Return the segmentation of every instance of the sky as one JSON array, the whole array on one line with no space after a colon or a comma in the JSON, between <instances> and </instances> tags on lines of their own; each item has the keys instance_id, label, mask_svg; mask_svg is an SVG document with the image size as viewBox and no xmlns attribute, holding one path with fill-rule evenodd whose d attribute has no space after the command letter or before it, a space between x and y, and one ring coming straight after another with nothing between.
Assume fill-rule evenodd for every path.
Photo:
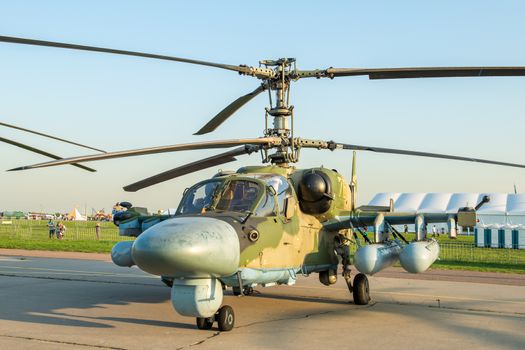
<instances>
[{"instance_id":1,"label":"sky","mask_svg":"<svg viewBox=\"0 0 525 350\"><path fill-rule=\"evenodd\" d=\"M148 52L233 64L257 65L259 60L295 56L299 69L338 67L489 66L525 66L525 3L521 1L252 1L0 1L0 35L13 36ZM201 136L192 135L228 103L258 87L258 80L229 71L186 64L115 55L0 43L0 121L45 132L109 151L200 141L262 136L267 95L262 94L241 109L214 133ZM357 144L452 154L525 164L525 77L370 80L364 76L332 79L303 79L292 85L291 95L295 116L295 136ZM219 168L212 168L130 194L121 189L125 185L219 151L188 151L86 163L98 171L92 174L70 166L66 166L20 172L0 172L0 211L11 210L65 212L76 206L83 212L92 208L109 210L115 202L125 200L152 210L177 206L184 188L213 175ZM364 205L378 192L512 192L514 184L521 193L525 188L525 169L462 162L358 152L358 201ZM352 152L303 150L298 167L324 166L336 168L349 180ZM94 152L1 127L0 137L11 138L65 157ZM0 144L0 170L46 161L45 157L5 144ZM227 170L261 162L258 154L219 167Z\"/></svg>"}]
</instances>

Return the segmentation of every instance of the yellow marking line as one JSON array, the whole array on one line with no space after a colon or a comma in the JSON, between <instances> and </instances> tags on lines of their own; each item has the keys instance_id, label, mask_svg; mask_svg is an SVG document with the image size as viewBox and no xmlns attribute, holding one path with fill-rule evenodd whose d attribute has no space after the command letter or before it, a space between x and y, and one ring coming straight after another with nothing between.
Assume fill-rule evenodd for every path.
<instances>
[{"instance_id":1,"label":"yellow marking line","mask_svg":"<svg viewBox=\"0 0 525 350\"><path fill-rule=\"evenodd\" d=\"M480 301L484 302L505 303L525 305L525 301L519 301L501 300L489 299L471 298L467 297L447 296L440 295L442 296L423 294L413 293L397 292L393 292L375 291L371 294L379 294L394 295L412 297L420 297L429 298L433 300L440 299L447 299L467 301ZM293 286L294 288L311 289L318 289L326 291L330 290L335 291L349 291L345 288L326 288L313 286L309 287Z\"/></svg>"}]
</instances>

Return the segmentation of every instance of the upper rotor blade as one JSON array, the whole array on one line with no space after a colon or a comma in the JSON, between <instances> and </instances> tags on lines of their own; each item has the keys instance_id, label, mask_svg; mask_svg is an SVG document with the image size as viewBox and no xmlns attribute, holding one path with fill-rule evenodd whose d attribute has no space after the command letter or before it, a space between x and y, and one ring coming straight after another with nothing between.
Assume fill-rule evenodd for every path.
<instances>
[{"instance_id":1,"label":"upper rotor blade","mask_svg":"<svg viewBox=\"0 0 525 350\"><path fill-rule=\"evenodd\" d=\"M227 106L198 131L193 135L200 135L208 133L213 131L224 122L228 118L240 108L259 94L266 89L265 85L261 84L258 88L251 92L245 95L240 97Z\"/></svg>"},{"instance_id":2,"label":"upper rotor blade","mask_svg":"<svg viewBox=\"0 0 525 350\"><path fill-rule=\"evenodd\" d=\"M220 68L246 74L250 74L250 67L230 65L191 59L169 56L139 52L106 48L97 47L74 44L38 40L23 38L4 36L0 36L0 42L12 43L29 45L51 47L71 49L87 51L110 53L124 55L141 57L180 62Z\"/></svg>"},{"instance_id":3,"label":"upper rotor blade","mask_svg":"<svg viewBox=\"0 0 525 350\"><path fill-rule=\"evenodd\" d=\"M31 169L61 165L74 163L126 157L153 154L179 151L203 149L226 148L241 145L266 145L271 146L281 144L282 139L275 137L262 137L264 138L241 139L232 140L212 141L164 146L112 152L107 153L67 158L55 161L42 163L10 169L10 171Z\"/></svg>"},{"instance_id":4,"label":"upper rotor blade","mask_svg":"<svg viewBox=\"0 0 525 350\"><path fill-rule=\"evenodd\" d=\"M104 153L106 153L106 151L102 150L75 142L60 138L47 134L20 127L2 122L0 122L0 125L3 126L23 131L45 137L60 141L74 145L93 150L98 151Z\"/></svg>"},{"instance_id":5,"label":"upper rotor blade","mask_svg":"<svg viewBox=\"0 0 525 350\"><path fill-rule=\"evenodd\" d=\"M191 173L208 168L222 164L238 160L234 157L236 156L246 154L257 150L257 147L249 146L243 146L230 151L226 152L180 166L145 179L123 187L124 190L128 192L135 192L144 188L166 181Z\"/></svg>"},{"instance_id":6,"label":"upper rotor blade","mask_svg":"<svg viewBox=\"0 0 525 350\"><path fill-rule=\"evenodd\" d=\"M0 137L0 141L3 142L10 144L17 147L39 154L58 160L64 159L63 158L39 149L23 144L17 142L12 140L7 139ZM73 166L92 172L96 172L96 170L79 164L72 163Z\"/></svg>"},{"instance_id":7,"label":"upper rotor blade","mask_svg":"<svg viewBox=\"0 0 525 350\"><path fill-rule=\"evenodd\" d=\"M361 76L366 75L371 79L391 79L414 78L428 78L451 77L478 77L501 76L525 76L525 67L521 66L514 67L419 67L397 68L329 68L324 70L296 71L296 78L301 78L312 77L321 78L325 77L329 78L349 76Z\"/></svg>"},{"instance_id":8,"label":"upper rotor blade","mask_svg":"<svg viewBox=\"0 0 525 350\"><path fill-rule=\"evenodd\" d=\"M394 149L377 147L366 146L336 143L336 148L340 148L348 150L358 150L375 152L380 153L396 154L405 155L426 157L456 160L483 163L504 166L516 167L521 168L525 168L525 165L519 164L496 161L482 159L469 157L465 157L452 155L448 155L433 153L415 151Z\"/></svg>"}]
</instances>

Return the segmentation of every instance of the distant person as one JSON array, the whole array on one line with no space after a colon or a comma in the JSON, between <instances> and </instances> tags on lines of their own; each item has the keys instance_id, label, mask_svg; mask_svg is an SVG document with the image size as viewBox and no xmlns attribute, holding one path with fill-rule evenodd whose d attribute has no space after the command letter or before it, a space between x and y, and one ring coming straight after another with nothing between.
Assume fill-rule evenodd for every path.
<instances>
[{"instance_id":1,"label":"distant person","mask_svg":"<svg viewBox=\"0 0 525 350\"><path fill-rule=\"evenodd\" d=\"M65 225L61 222L58 225L58 232L56 233L57 237L57 239L62 239L64 236L65 232L67 229Z\"/></svg>"},{"instance_id":2,"label":"distant person","mask_svg":"<svg viewBox=\"0 0 525 350\"><path fill-rule=\"evenodd\" d=\"M406 223L404 226L404 233L407 234L408 232L408 226Z\"/></svg>"},{"instance_id":3,"label":"distant person","mask_svg":"<svg viewBox=\"0 0 525 350\"><path fill-rule=\"evenodd\" d=\"M101 227L99 222L97 222L95 226L95 229L97 240L100 240Z\"/></svg>"},{"instance_id":4,"label":"distant person","mask_svg":"<svg viewBox=\"0 0 525 350\"><path fill-rule=\"evenodd\" d=\"M55 236L55 232L56 228L55 223L50 218L47 225L49 229L49 239L51 239Z\"/></svg>"},{"instance_id":5,"label":"distant person","mask_svg":"<svg viewBox=\"0 0 525 350\"><path fill-rule=\"evenodd\" d=\"M435 225L433 225L432 229L432 233L433 235L431 236L436 237L437 235L437 230Z\"/></svg>"}]
</instances>

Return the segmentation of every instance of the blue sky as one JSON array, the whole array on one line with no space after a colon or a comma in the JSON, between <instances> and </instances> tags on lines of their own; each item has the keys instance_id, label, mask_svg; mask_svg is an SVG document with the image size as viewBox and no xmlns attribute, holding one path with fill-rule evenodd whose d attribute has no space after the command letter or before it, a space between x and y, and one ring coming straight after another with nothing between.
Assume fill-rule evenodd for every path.
<instances>
[{"instance_id":1,"label":"blue sky","mask_svg":"<svg viewBox=\"0 0 525 350\"><path fill-rule=\"evenodd\" d=\"M248 2L244 1L20 1L16 2L0 1L0 34L158 53L235 64L256 65L261 58L297 57L298 68L505 65L525 65L524 24L525 3L518 1L287 1ZM262 93L214 133L204 136L191 135L227 104L258 86L257 80L218 69L113 55L7 44L0 44L0 121L43 131L108 150L114 150L216 139L260 136L264 127L264 108L268 102ZM454 154L521 163L525 163L525 108L524 104L525 78L462 78L371 81L364 77L332 79L305 79L292 86L292 102L295 106L296 135L350 143ZM153 210L176 206L184 188L215 173L215 168L131 194L124 192L121 186L212 153L196 151L88 163L99 171L93 175L70 166L15 173L0 172L0 209L66 211L72 207L109 208L115 201L126 200ZM514 183L523 192L525 170L504 167L360 152L358 156L359 201L365 203L377 192L511 192ZM323 164L349 176L351 152L304 151L298 167L308 167ZM85 154L85 150L2 128L0 134L65 156ZM47 160L8 145L0 144L0 165L4 169ZM257 155L223 167L230 169L261 161Z\"/></svg>"}]
</instances>

